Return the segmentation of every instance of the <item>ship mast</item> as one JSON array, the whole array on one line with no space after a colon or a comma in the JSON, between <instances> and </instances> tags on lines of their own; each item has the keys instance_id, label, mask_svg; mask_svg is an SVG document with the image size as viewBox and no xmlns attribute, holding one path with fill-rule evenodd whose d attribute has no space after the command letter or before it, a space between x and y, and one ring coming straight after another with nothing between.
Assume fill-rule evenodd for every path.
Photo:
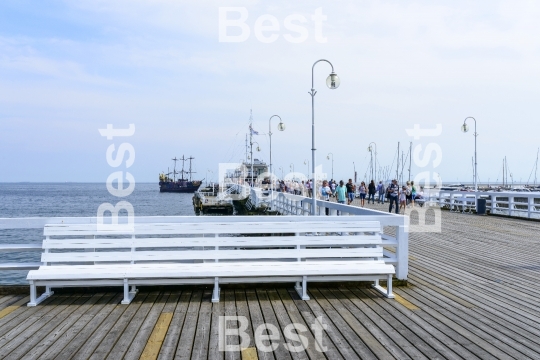
<instances>
[{"instance_id":1,"label":"ship mast","mask_svg":"<svg viewBox=\"0 0 540 360\"><path fill-rule=\"evenodd\" d=\"M191 156L185 160L189 160L189 180L191 183L192 179L192 175L190 174L195 173L192 170L192 160L196 158L193 157Z\"/></svg>"},{"instance_id":2,"label":"ship mast","mask_svg":"<svg viewBox=\"0 0 540 360\"><path fill-rule=\"evenodd\" d=\"M177 173L176 170L176 162L182 159L177 159L175 155L175 158L171 159L174 161L174 165L173 174L174 182L176 182L176 178L175 178Z\"/></svg>"}]
</instances>

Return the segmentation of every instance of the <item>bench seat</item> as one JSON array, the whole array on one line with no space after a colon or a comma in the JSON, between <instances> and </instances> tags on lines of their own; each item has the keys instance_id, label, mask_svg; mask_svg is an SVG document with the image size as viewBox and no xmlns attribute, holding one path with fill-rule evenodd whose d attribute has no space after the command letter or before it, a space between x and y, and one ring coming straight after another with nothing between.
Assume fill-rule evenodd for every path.
<instances>
[{"instance_id":1,"label":"bench seat","mask_svg":"<svg viewBox=\"0 0 540 360\"><path fill-rule=\"evenodd\" d=\"M131 234L108 232L104 234L90 225L46 225L42 258L43 266L29 272L27 278L31 288L31 300L28 306L34 306L52 294L51 287L86 286L124 286L123 304L129 304L137 292L136 286L144 285L199 284L214 284L213 302L219 301L219 283L296 282L295 288L303 300L308 300L307 281L339 281L372 280L376 289L388 298L393 298L391 283L395 268L383 260L383 254L380 222L374 221L355 221L351 219L314 219L311 223L291 224L294 220L287 217L277 217L275 221L257 226L253 222L258 217L247 217L246 224L237 224L238 217L216 218L215 223L195 224L143 224ZM46 293L36 298L36 286L46 286ZM380 278L388 281L387 290L379 286ZM337 235L335 231L343 229L348 231ZM315 227L319 232L307 232Z\"/></svg>"}]
</instances>

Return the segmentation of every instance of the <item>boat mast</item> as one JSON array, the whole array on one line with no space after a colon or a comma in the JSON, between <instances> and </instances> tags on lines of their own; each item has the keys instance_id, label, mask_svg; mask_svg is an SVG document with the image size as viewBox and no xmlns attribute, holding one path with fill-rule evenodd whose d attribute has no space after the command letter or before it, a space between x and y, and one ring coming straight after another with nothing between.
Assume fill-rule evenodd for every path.
<instances>
[{"instance_id":1,"label":"boat mast","mask_svg":"<svg viewBox=\"0 0 540 360\"><path fill-rule=\"evenodd\" d=\"M397 155L397 159L396 164L397 162L396 169L396 181L399 181L399 152L400 142L398 142Z\"/></svg>"},{"instance_id":2,"label":"boat mast","mask_svg":"<svg viewBox=\"0 0 540 360\"><path fill-rule=\"evenodd\" d=\"M175 177L177 172L176 171L176 162L181 159L177 159L176 157L172 159L174 161L174 165L173 174L174 182L176 182L176 178Z\"/></svg>"},{"instance_id":3,"label":"boat mast","mask_svg":"<svg viewBox=\"0 0 540 360\"><path fill-rule=\"evenodd\" d=\"M412 158L412 142L410 142L409 157L409 164L408 175L409 173L408 179L410 182L411 178L411 174Z\"/></svg>"},{"instance_id":4,"label":"boat mast","mask_svg":"<svg viewBox=\"0 0 540 360\"><path fill-rule=\"evenodd\" d=\"M192 173L195 173L192 170L192 160L196 158L192 157L191 155L190 157L186 159L189 160L189 180L191 183L192 179Z\"/></svg>"}]
</instances>

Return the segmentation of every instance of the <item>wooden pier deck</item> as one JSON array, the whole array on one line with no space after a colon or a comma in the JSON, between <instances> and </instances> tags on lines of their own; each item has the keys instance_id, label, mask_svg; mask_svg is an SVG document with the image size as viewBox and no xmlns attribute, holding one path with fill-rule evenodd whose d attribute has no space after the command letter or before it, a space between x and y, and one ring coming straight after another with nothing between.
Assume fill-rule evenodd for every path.
<instances>
[{"instance_id":1,"label":"wooden pier deck","mask_svg":"<svg viewBox=\"0 0 540 360\"><path fill-rule=\"evenodd\" d=\"M410 274L408 287L395 287L396 300L388 300L361 284L347 284L336 287L309 285L311 301L301 301L290 285L269 286L223 287L219 304L210 303L211 290L202 288L180 288L142 289L130 306L120 305L121 292L61 292L34 308L25 307L28 298L23 295L0 296L0 359L223 359L444 359L540 359L540 311L538 307L540 266L540 222L452 213L445 211L442 233L410 233ZM219 352L219 315L244 315L249 321L250 344L243 352ZM256 351L253 332L262 323L270 323L280 329L279 347L273 352ZM309 344L305 351L290 352L285 349L283 331L290 322L306 325L308 331L302 332ZM327 352L317 352L313 333L310 327L318 316L327 327L322 338Z\"/></svg>"}]
</instances>

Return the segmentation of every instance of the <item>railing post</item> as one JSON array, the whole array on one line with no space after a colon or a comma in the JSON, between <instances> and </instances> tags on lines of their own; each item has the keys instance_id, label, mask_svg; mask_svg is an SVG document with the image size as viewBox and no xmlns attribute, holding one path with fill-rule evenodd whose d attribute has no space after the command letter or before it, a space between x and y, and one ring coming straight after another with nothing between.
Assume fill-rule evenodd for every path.
<instances>
[{"instance_id":1,"label":"railing post","mask_svg":"<svg viewBox=\"0 0 540 360\"><path fill-rule=\"evenodd\" d=\"M532 195L528 195L528 205L527 209L528 213L528 218L530 219L532 216L532 209L534 205L534 196Z\"/></svg>"},{"instance_id":2,"label":"railing post","mask_svg":"<svg viewBox=\"0 0 540 360\"><path fill-rule=\"evenodd\" d=\"M408 275L408 217L404 217L404 225L400 225L396 227L396 239L398 244L396 248L396 256L397 260L396 269L396 277L401 280L406 280Z\"/></svg>"},{"instance_id":3,"label":"railing post","mask_svg":"<svg viewBox=\"0 0 540 360\"><path fill-rule=\"evenodd\" d=\"M514 203L514 197L509 195L508 198L508 215L511 216L512 216Z\"/></svg>"}]
</instances>

